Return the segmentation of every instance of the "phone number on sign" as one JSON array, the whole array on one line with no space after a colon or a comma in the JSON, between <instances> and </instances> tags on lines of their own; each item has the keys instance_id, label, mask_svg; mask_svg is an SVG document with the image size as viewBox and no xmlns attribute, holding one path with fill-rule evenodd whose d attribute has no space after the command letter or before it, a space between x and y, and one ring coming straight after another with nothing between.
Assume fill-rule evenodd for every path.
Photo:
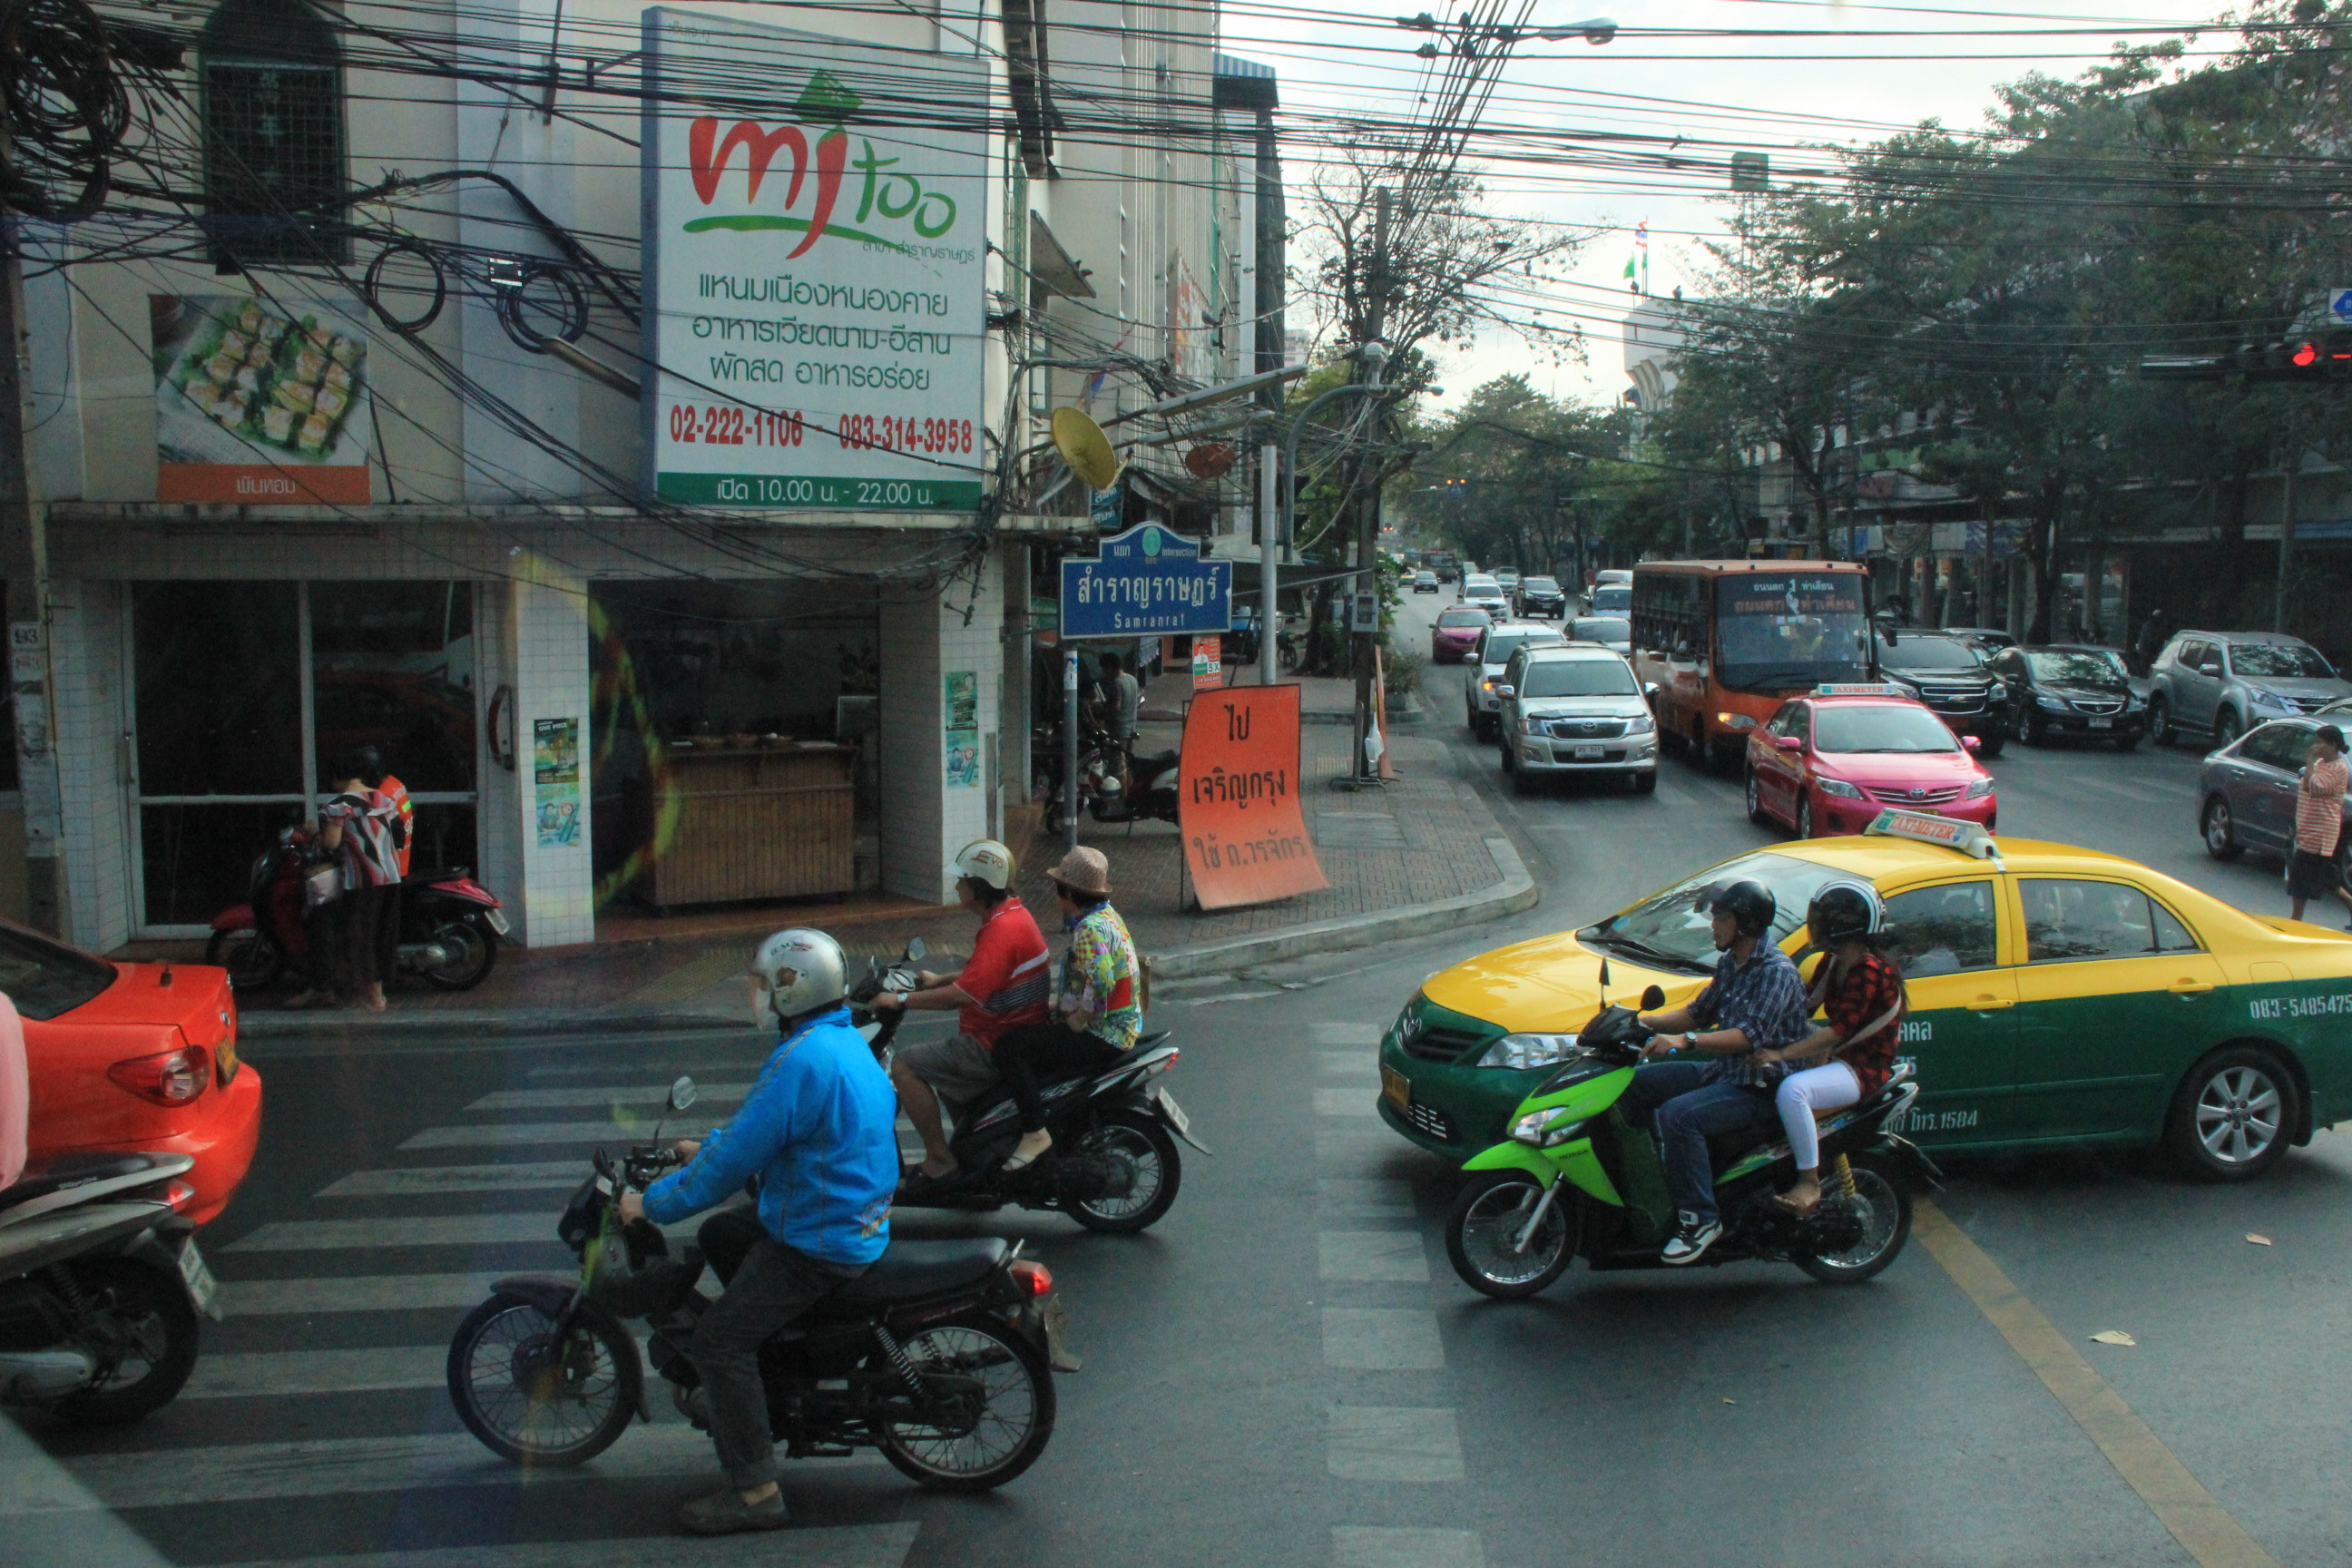
<instances>
[{"instance_id":1,"label":"phone number on sign","mask_svg":"<svg viewBox=\"0 0 2352 1568\"><path fill-rule=\"evenodd\" d=\"M813 421L802 411L760 411L737 406L672 405L668 418L670 438L678 444L740 445L782 447L800 447L810 436ZM974 448L974 423L968 419L915 416L841 415L832 433L840 447L865 450L905 450L946 454L970 454ZM814 428L820 439L826 432L820 422Z\"/></svg>"}]
</instances>

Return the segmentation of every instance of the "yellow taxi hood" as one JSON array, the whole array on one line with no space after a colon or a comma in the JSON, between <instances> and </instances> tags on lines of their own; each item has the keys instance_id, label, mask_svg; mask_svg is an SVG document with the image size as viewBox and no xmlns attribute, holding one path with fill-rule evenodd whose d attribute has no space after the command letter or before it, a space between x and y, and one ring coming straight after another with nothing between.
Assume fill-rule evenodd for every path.
<instances>
[{"instance_id":1,"label":"yellow taxi hood","mask_svg":"<svg viewBox=\"0 0 2352 1568\"><path fill-rule=\"evenodd\" d=\"M1570 1032L1580 1029L1599 1011L1601 954L1583 948L1570 933L1561 932L1492 950L1433 975L1421 989L1429 1001L1442 1007L1517 1032ZM1645 986L1660 984L1672 1003L1697 991L1705 977L1648 968L1612 955L1609 959L1609 1001L1633 1007Z\"/></svg>"}]
</instances>

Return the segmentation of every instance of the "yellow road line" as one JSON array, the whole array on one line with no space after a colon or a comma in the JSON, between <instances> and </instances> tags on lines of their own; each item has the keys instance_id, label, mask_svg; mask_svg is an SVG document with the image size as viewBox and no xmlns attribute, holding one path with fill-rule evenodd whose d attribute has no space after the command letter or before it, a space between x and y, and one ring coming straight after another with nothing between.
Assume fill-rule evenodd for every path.
<instances>
[{"instance_id":1,"label":"yellow road line","mask_svg":"<svg viewBox=\"0 0 2352 1568\"><path fill-rule=\"evenodd\" d=\"M1932 1256L2095 1443L2177 1541L2204 1568L2280 1568L2055 1327L2012 1283L1996 1263L1933 1204L1920 1201L1915 1217L1915 1232Z\"/></svg>"}]
</instances>

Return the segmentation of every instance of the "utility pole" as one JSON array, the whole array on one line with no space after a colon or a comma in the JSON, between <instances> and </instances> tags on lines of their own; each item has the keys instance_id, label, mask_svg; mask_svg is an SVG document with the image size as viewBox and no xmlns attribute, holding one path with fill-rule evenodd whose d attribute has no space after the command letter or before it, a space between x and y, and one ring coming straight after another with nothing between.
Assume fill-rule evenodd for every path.
<instances>
[{"instance_id":1,"label":"utility pole","mask_svg":"<svg viewBox=\"0 0 2352 1568\"><path fill-rule=\"evenodd\" d=\"M1377 777L1377 768L1367 753L1368 742L1381 716L1374 712L1375 660L1379 638L1377 602L1378 585L1377 560L1381 514L1379 489L1376 484L1360 495L1355 579L1357 593L1372 597L1371 630L1351 637L1357 692L1352 776L1360 780ZM1384 185L1376 191L1372 251L1366 283L1366 331L1361 354L1364 385L1379 388L1387 356L1383 338L1391 279L1389 248L1392 191ZM1360 479L1368 464L1377 472L1379 460L1368 455L1358 458L1357 472ZM1376 434L1385 423L1376 405L1368 427Z\"/></svg>"},{"instance_id":2,"label":"utility pole","mask_svg":"<svg viewBox=\"0 0 2352 1568\"><path fill-rule=\"evenodd\" d=\"M0 573L5 573L16 749L26 844L28 921L35 928L56 935L65 934L61 847L61 807L50 710L45 531L30 496L22 369L26 342L21 321L21 267L9 235L20 233L0 210Z\"/></svg>"},{"instance_id":3,"label":"utility pole","mask_svg":"<svg viewBox=\"0 0 2352 1568\"><path fill-rule=\"evenodd\" d=\"M2287 632L2292 564L2295 543L2298 469L2302 452L2297 448L2292 450L2283 463L2283 492L2273 624L2273 630L2283 633Z\"/></svg>"},{"instance_id":4,"label":"utility pole","mask_svg":"<svg viewBox=\"0 0 2352 1568\"><path fill-rule=\"evenodd\" d=\"M1281 511L1280 447L1269 440L1258 447L1258 505L1262 599L1259 654L1259 685L1274 685L1279 671L1279 615L1277 576L1281 544L1287 539L1291 519Z\"/></svg>"}]
</instances>

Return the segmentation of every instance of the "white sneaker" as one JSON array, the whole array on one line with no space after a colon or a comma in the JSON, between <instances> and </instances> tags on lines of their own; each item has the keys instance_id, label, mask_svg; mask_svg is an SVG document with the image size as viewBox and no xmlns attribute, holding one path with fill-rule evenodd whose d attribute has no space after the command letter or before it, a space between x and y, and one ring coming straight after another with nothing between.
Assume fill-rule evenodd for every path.
<instances>
[{"instance_id":1,"label":"white sneaker","mask_svg":"<svg viewBox=\"0 0 2352 1568\"><path fill-rule=\"evenodd\" d=\"M1700 1221L1696 1215L1685 1212L1680 1215L1681 1225L1677 1232L1666 1244L1662 1252L1662 1261L1668 1266L1684 1266L1696 1261L1723 1235L1719 1220Z\"/></svg>"}]
</instances>

